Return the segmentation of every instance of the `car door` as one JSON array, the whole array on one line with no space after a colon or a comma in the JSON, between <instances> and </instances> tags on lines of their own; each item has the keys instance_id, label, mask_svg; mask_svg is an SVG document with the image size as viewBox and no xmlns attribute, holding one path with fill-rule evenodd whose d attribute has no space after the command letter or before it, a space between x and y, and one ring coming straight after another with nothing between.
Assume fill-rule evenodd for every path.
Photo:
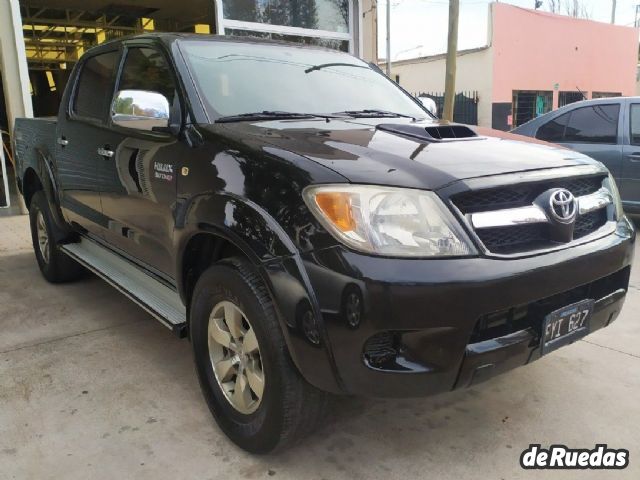
<instances>
[{"instance_id":1,"label":"car door","mask_svg":"<svg viewBox=\"0 0 640 480\"><path fill-rule=\"evenodd\" d=\"M610 171L616 179L620 178L622 171L622 143L621 108L619 102L607 104L596 104L577 108L571 111L562 142L567 147L589 156L603 163Z\"/></svg>"},{"instance_id":2,"label":"car door","mask_svg":"<svg viewBox=\"0 0 640 480\"><path fill-rule=\"evenodd\" d=\"M99 237L103 236L107 223L102 214L100 192L104 187L105 180L104 176L103 159L98 153L96 147L98 140L105 132L105 124L109 108L109 100L112 95L120 53L117 47L100 51L82 60L75 78L68 88L62 103L57 126L57 142L55 154L62 209L68 220L79 225L87 231Z\"/></svg>"},{"instance_id":3,"label":"car door","mask_svg":"<svg viewBox=\"0 0 640 480\"><path fill-rule=\"evenodd\" d=\"M640 100L635 99L628 101L627 108L627 112L625 116L627 120L627 126L624 130L625 134L624 139L621 177L618 182L619 187L625 210L630 213L640 213Z\"/></svg>"},{"instance_id":4,"label":"car door","mask_svg":"<svg viewBox=\"0 0 640 480\"><path fill-rule=\"evenodd\" d=\"M580 106L552 118L537 129L536 138L559 144L589 156L603 163L609 169L616 179L620 178L622 170L622 111L618 102L612 103L600 103L584 106Z\"/></svg>"},{"instance_id":5,"label":"car door","mask_svg":"<svg viewBox=\"0 0 640 480\"><path fill-rule=\"evenodd\" d=\"M110 120L108 134L103 139L103 147L108 155L103 164L107 180L106 187L101 193L102 211L108 222L108 228L105 234L107 242L139 262L147 269L170 280L174 278L175 261L173 252L174 208L176 203L178 163L189 155L189 146L165 131L151 131L144 123L119 121L117 115ZM120 75L115 92L143 92L137 95L157 98L160 93L168 102L175 118L180 119L180 104L174 73L164 53L155 45L135 43L126 43Z\"/></svg>"}]
</instances>

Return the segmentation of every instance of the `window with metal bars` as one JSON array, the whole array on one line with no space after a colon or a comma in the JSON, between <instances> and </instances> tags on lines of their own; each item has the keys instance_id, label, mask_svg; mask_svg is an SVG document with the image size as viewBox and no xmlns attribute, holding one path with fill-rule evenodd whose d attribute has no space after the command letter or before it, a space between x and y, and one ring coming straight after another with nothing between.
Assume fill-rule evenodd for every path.
<instances>
[{"instance_id":1,"label":"window with metal bars","mask_svg":"<svg viewBox=\"0 0 640 480\"><path fill-rule=\"evenodd\" d=\"M552 110L553 106L553 91L534 91L514 90L512 97L513 127L519 126L531 120Z\"/></svg>"},{"instance_id":2,"label":"window with metal bars","mask_svg":"<svg viewBox=\"0 0 640 480\"><path fill-rule=\"evenodd\" d=\"M558 106L561 107L580 101L585 100L583 93L578 91L560 91L559 94L559 102Z\"/></svg>"}]
</instances>

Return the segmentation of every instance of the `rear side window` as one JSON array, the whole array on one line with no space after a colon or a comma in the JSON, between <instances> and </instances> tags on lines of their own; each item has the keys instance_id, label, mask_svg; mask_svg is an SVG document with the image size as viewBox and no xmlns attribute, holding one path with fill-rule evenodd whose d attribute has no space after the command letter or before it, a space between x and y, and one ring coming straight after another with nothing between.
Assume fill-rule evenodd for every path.
<instances>
[{"instance_id":1,"label":"rear side window","mask_svg":"<svg viewBox=\"0 0 640 480\"><path fill-rule=\"evenodd\" d=\"M565 132L565 129L569 120L570 112L559 116L541 126L536 133L536 138L551 142L559 142L563 140Z\"/></svg>"},{"instance_id":2,"label":"rear side window","mask_svg":"<svg viewBox=\"0 0 640 480\"><path fill-rule=\"evenodd\" d=\"M118 90L144 90L160 93L168 99L172 105L175 94L176 88L170 68L161 52L153 48L141 47L129 48L126 57Z\"/></svg>"},{"instance_id":3,"label":"rear side window","mask_svg":"<svg viewBox=\"0 0 640 480\"><path fill-rule=\"evenodd\" d=\"M81 68L80 74L77 86L75 98L73 105L73 112L78 116L101 120L104 118L108 109L113 90L114 74L119 56L119 52L115 51L97 55L88 59Z\"/></svg>"},{"instance_id":4,"label":"rear side window","mask_svg":"<svg viewBox=\"0 0 640 480\"><path fill-rule=\"evenodd\" d=\"M568 124L565 130L564 141L575 143L592 143L613 144L617 143L618 121L620 108L619 104L613 104L611 105L598 105L587 107L582 107L572 111Z\"/></svg>"},{"instance_id":5,"label":"rear side window","mask_svg":"<svg viewBox=\"0 0 640 480\"><path fill-rule=\"evenodd\" d=\"M640 145L640 104L631 104L630 117L630 128L631 144L636 145Z\"/></svg>"}]
</instances>

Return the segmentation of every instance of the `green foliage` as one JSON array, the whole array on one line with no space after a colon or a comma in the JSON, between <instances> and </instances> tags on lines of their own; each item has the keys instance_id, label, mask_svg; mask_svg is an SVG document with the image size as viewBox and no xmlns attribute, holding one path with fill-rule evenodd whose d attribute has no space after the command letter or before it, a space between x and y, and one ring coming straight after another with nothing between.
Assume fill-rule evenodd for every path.
<instances>
[{"instance_id":1,"label":"green foliage","mask_svg":"<svg viewBox=\"0 0 640 480\"><path fill-rule=\"evenodd\" d=\"M133 98L129 97L124 98L117 98L114 103L114 112L121 114L130 114L134 112L132 107L133 103Z\"/></svg>"}]
</instances>

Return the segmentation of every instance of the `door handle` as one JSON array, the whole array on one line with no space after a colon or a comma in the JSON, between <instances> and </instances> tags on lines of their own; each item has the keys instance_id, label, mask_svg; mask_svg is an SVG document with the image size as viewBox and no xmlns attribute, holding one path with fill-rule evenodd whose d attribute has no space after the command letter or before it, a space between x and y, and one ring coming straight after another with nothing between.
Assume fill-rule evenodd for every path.
<instances>
[{"instance_id":1,"label":"door handle","mask_svg":"<svg viewBox=\"0 0 640 480\"><path fill-rule=\"evenodd\" d=\"M106 148L98 148L97 152L98 154L99 155L106 158L110 158L114 156L114 151L108 149L108 147Z\"/></svg>"},{"instance_id":2,"label":"door handle","mask_svg":"<svg viewBox=\"0 0 640 480\"><path fill-rule=\"evenodd\" d=\"M63 147L68 145L69 143L69 141L64 137L60 137L55 141L59 144L57 145L63 146Z\"/></svg>"},{"instance_id":3,"label":"door handle","mask_svg":"<svg viewBox=\"0 0 640 480\"><path fill-rule=\"evenodd\" d=\"M640 152L633 152L628 155L629 160L632 162L640 162Z\"/></svg>"}]
</instances>

